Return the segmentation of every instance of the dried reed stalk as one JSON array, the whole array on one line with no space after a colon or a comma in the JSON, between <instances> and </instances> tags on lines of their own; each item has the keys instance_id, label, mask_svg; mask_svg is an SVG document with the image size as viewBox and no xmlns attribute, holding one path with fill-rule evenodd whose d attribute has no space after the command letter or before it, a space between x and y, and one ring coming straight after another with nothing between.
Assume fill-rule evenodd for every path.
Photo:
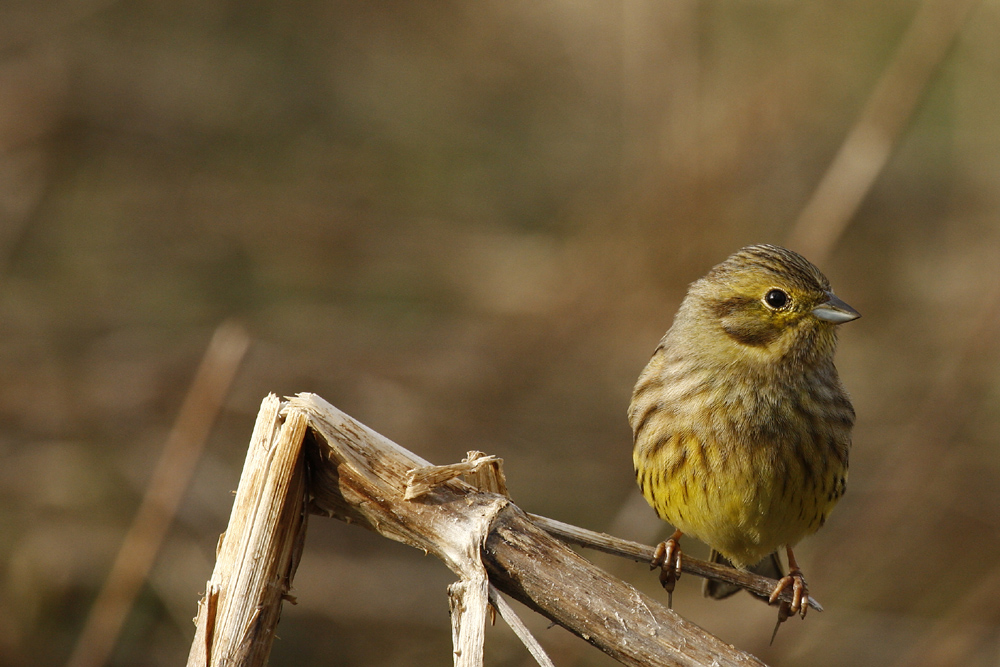
<instances>
[{"instance_id":1,"label":"dried reed stalk","mask_svg":"<svg viewBox=\"0 0 1000 667\"><path fill-rule=\"evenodd\" d=\"M270 649L282 600L286 598L305 534L304 509L359 525L439 557L459 578L449 589L453 624L454 662L457 667L482 667L484 627L491 602L513 626L541 665L552 664L495 591L512 596L627 665L762 665L754 657L739 651L587 561L537 525L536 521L577 543L587 543L598 534L525 514L505 496L499 459L474 452L461 464L435 467L311 394L302 394L281 404L272 396L263 402L229 526L222 542L218 562L199 611L198 628L188 665L264 665ZM609 550L606 536L597 540ZM632 543L618 541L627 552Z\"/></svg>"},{"instance_id":2,"label":"dried reed stalk","mask_svg":"<svg viewBox=\"0 0 1000 667\"><path fill-rule=\"evenodd\" d=\"M292 580L300 558L306 530L306 472L302 449L308 419L300 412L282 415L282 402L272 395L264 399L255 426L227 529L220 539L215 569L206 587L206 596L199 604L195 636L188 658L187 667L206 667L210 665L239 665L263 667L267 663L283 600L288 599Z\"/></svg>"}]
</instances>

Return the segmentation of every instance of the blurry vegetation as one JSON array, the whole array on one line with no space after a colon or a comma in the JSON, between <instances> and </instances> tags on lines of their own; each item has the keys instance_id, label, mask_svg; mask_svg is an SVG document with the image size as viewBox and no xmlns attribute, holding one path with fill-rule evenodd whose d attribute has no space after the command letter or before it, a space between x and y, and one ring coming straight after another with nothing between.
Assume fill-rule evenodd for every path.
<instances>
[{"instance_id":1,"label":"blurry vegetation","mask_svg":"<svg viewBox=\"0 0 1000 667\"><path fill-rule=\"evenodd\" d=\"M229 315L245 322L255 341L177 523L118 646L115 665L176 665L187 655L195 609L225 524L257 407L264 394L312 391L434 463L456 462L471 448L502 456L514 501L529 511L651 542L663 532L633 485L626 411L631 388L692 279L745 243L782 242L892 56L918 5L914 0L815 2L733 0L407 3L46 0L0 5L0 552L0 665L62 665L108 568L212 329ZM983 0L933 80L901 144L823 268L837 291L865 317L843 333L838 365L859 413L848 494L825 528L796 551L813 591L829 611L789 625L768 648L773 611L743 595L721 603L701 600L698 582L681 579L673 603L683 615L774 665L914 665L932 641L936 664L993 665L1000 651L1000 389L997 352L1000 234L1000 2ZM445 567L401 546L336 522L313 519L297 585L299 605L285 608L273 665L412 665L450 662ZM534 628L559 665L607 665L610 660L535 618ZM527 664L528 657L507 630L488 630L489 665ZM611 562L615 572L655 595L658 583L643 567Z\"/></svg>"}]
</instances>

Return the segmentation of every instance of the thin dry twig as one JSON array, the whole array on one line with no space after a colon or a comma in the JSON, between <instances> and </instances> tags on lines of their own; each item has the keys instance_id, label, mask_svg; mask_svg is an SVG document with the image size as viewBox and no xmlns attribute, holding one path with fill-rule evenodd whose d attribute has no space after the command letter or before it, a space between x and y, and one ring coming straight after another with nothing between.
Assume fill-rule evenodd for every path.
<instances>
[{"instance_id":1,"label":"thin dry twig","mask_svg":"<svg viewBox=\"0 0 1000 667\"><path fill-rule=\"evenodd\" d=\"M91 609L67 666L72 667L97 667L106 664L134 600L151 569L204 449L205 444L249 344L249 337L241 326L228 321L217 328L195 376L149 482L146 493L127 533L106 580Z\"/></svg>"},{"instance_id":2,"label":"thin dry twig","mask_svg":"<svg viewBox=\"0 0 1000 667\"><path fill-rule=\"evenodd\" d=\"M508 625L522 642L541 667L556 667L539 643L521 620L513 609L492 585L489 588L489 600L500 616Z\"/></svg>"},{"instance_id":3,"label":"thin dry twig","mask_svg":"<svg viewBox=\"0 0 1000 667\"><path fill-rule=\"evenodd\" d=\"M564 542L644 563L651 563L655 547L649 546L582 528L537 515L529 515L537 525ZM742 571L722 565L701 560L685 554L681 566L682 572L734 585L767 598L777 585L778 581L747 571ZM786 587L777 599L792 603L792 591ZM813 598L809 597L809 606L818 611L823 611L823 607Z\"/></svg>"},{"instance_id":4,"label":"thin dry twig","mask_svg":"<svg viewBox=\"0 0 1000 667\"><path fill-rule=\"evenodd\" d=\"M924 0L908 29L892 61L883 74L861 113L789 234L787 244L810 258L815 263L822 264L842 234L894 151L930 80L948 53L955 39L978 0Z\"/></svg>"}]
</instances>

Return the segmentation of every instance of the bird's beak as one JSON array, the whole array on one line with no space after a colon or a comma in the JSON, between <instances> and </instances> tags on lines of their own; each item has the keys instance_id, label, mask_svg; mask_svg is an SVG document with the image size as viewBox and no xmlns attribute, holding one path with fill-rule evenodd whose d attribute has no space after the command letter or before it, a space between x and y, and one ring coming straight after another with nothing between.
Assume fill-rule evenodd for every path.
<instances>
[{"instance_id":1,"label":"bird's beak","mask_svg":"<svg viewBox=\"0 0 1000 667\"><path fill-rule=\"evenodd\" d=\"M813 309L812 313L819 319L835 324L840 324L854 320L862 316L858 312L831 292L827 292L828 300L822 303Z\"/></svg>"}]
</instances>

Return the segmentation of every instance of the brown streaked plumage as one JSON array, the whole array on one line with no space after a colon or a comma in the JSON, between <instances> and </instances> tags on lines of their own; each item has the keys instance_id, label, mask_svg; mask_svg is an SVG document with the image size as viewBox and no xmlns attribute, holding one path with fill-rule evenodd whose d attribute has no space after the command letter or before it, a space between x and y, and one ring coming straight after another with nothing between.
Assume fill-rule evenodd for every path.
<instances>
[{"instance_id":1,"label":"brown streaked plumage","mask_svg":"<svg viewBox=\"0 0 1000 667\"><path fill-rule=\"evenodd\" d=\"M750 568L781 580L772 600L788 585L794 588L794 602L778 614L805 613L807 590L791 550L801 539L819 529L845 490L854 411L833 364L837 325L860 316L832 293L828 279L801 255L773 245L757 245L741 249L692 284L672 324L637 381L628 414L634 434L633 459L641 492L660 517L678 529L658 552L665 587L670 591L679 568L679 539L682 533L698 538L712 547L714 561L727 560L739 568ZM723 598L736 589L706 581L706 594ZM791 573L782 578L776 550L786 547Z\"/></svg>"}]
</instances>

